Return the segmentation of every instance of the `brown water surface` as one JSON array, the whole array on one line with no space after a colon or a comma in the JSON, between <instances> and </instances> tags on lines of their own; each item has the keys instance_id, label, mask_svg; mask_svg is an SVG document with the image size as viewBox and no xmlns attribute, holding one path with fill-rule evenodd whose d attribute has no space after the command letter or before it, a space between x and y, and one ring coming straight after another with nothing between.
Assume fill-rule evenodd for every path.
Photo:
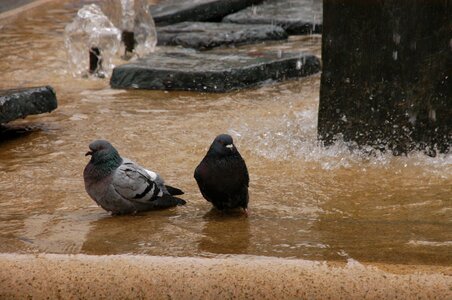
<instances>
[{"instance_id":1,"label":"brown water surface","mask_svg":"<svg viewBox=\"0 0 452 300\"><path fill-rule=\"evenodd\" d=\"M370 156L339 143L326 150L316 143L316 130L320 75L223 95L188 92L143 91L111 90L106 79L74 79L67 70L63 38L64 27L81 5L81 1L55 1L13 17L0 20L0 89L51 84L56 90L60 108L50 114L34 116L7 124L0 132L0 252L34 253L141 254L179 256L217 256L237 254L303 258L318 260L353 260L374 262L450 265L452 261L452 159L450 155L432 158L417 152L403 158L380 153ZM90 141L101 138L110 140L122 155L160 173L168 183L186 191L187 206L131 216L112 217L95 205L85 192L82 175L87 159L84 154ZM193 177L193 171L215 136L224 132L232 135L249 168L251 216L225 215L210 210L211 206L201 197ZM321 36L294 37L284 44L273 43L239 47L237 51L257 51L274 48L290 51L309 50L320 56Z\"/></svg>"}]
</instances>

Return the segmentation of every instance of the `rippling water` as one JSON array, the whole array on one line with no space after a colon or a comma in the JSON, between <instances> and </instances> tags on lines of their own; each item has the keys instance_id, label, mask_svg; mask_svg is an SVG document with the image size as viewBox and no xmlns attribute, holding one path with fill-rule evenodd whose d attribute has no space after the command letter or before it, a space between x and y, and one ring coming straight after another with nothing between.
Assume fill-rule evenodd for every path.
<instances>
[{"instance_id":1,"label":"rippling water","mask_svg":"<svg viewBox=\"0 0 452 300\"><path fill-rule=\"evenodd\" d=\"M0 88L8 88L51 84L56 90L60 108L50 114L29 117L9 124L0 130L0 252L26 252L109 254L125 253L180 256L214 256L241 254L331 260L450 265L452 260L452 159L450 155L432 158L417 152L396 158L389 153L366 154L340 142L328 149L321 147L316 140L317 111L320 75L244 91L224 94L210 94L187 92L110 90L107 80L91 80L72 78L67 71L63 39L63 29L80 5L80 1L56 1L9 19L0 19ZM109 139L122 154L160 173L168 183L186 191L187 206L130 216L112 217L95 205L84 190L82 171L88 160L84 157L89 142L99 138ZM247 163L250 173L250 217L218 214L201 196L193 178L193 171L215 136L224 132L230 133ZM320 36L292 38L283 45L272 43L239 47L237 52L273 48L289 51L309 50L320 56Z\"/></svg>"}]
</instances>

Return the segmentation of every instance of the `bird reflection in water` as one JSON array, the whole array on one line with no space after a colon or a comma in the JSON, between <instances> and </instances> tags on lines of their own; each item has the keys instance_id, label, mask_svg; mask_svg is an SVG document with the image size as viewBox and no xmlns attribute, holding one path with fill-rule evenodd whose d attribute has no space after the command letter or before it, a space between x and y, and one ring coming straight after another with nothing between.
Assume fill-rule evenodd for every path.
<instances>
[{"instance_id":1,"label":"bird reflection in water","mask_svg":"<svg viewBox=\"0 0 452 300\"><path fill-rule=\"evenodd\" d=\"M99 255L126 254L124 253L141 254L161 254L153 252L153 247L160 239L159 234L164 226L168 226L168 223L162 222L163 218L175 214L171 212L142 213L130 216L131 215L120 216L113 218L106 214L101 218L90 223L91 227L82 246L81 252L86 254Z\"/></svg>"},{"instance_id":2,"label":"bird reflection in water","mask_svg":"<svg viewBox=\"0 0 452 300\"><path fill-rule=\"evenodd\" d=\"M251 235L250 226L250 218L245 217L240 209L223 212L213 208L205 214L203 218L205 222L202 231L202 236L198 244L199 251L207 255L212 254L245 254L249 252Z\"/></svg>"}]
</instances>

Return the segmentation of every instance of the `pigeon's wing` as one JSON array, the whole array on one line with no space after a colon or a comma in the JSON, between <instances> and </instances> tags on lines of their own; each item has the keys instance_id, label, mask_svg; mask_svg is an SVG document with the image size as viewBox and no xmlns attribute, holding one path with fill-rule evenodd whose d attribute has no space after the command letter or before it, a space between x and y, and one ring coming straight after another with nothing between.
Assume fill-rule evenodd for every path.
<instances>
[{"instance_id":1,"label":"pigeon's wing","mask_svg":"<svg viewBox=\"0 0 452 300\"><path fill-rule=\"evenodd\" d=\"M123 163L116 171L113 176L112 184L117 193L127 200L134 202L147 202L156 200L156 198L163 195L163 193L158 184L155 180L157 176L153 179L148 170L144 169L128 159L124 159Z\"/></svg>"},{"instance_id":2,"label":"pigeon's wing","mask_svg":"<svg viewBox=\"0 0 452 300\"><path fill-rule=\"evenodd\" d=\"M245 182L247 188L249 185L249 175L246 164L243 158L239 155L240 159L240 164L239 168L243 173L244 178L244 182Z\"/></svg>"},{"instance_id":3,"label":"pigeon's wing","mask_svg":"<svg viewBox=\"0 0 452 300\"><path fill-rule=\"evenodd\" d=\"M199 186L202 182L202 177L200 167L201 169L201 165L198 165L194 172L194 177L198 184Z\"/></svg>"},{"instance_id":4,"label":"pigeon's wing","mask_svg":"<svg viewBox=\"0 0 452 300\"><path fill-rule=\"evenodd\" d=\"M197 183L201 193L205 199L209 202L213 202L211 197L210 196L211 192L209 192L207 187L206 184L205 178L208 178L209 174L208 173L208 169L207 165L204 160L196 167L194 174L194 177Z\"/></svg>"},{"instance_id":5,"label":"pigeon's wing","mask_svg":"<svg viewBox=\"0 0 452 300\"><path fill-rule=\"evenodd\" d=\"M144 169L150 176L152 181L156 183L158 188L164 193L162 194L175 195L181 195L185 193L181 190L177 188L167 185L165 185L165 183L162 177L158 174L152 171L145 169Z\"/></svg>"}]
</instances>

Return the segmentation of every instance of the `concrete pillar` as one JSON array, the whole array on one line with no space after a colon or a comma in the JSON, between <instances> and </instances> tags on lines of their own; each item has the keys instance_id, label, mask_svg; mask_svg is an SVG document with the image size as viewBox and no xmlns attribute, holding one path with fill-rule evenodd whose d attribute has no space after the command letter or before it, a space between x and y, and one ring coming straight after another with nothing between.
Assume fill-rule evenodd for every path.
<instances>
[{"instance_id":1,"label":"concrete pillar","mask_svg":"<svg viewBox=\"0 0 452 300\"><path fill-rule=\"evenodd\" d=\"M449 152L452 142L452 1L448 0L324 0L322 53L323 67L321 82L318 128L318 136L327 145L332 143L338 135L342 135L346 141L354 141L361 145L370 145L376 148L389 147L396 154L404 153L414 149L427 149L429 154L435 155L434 147L441 152Z\"/></svg>"}]
</instances>

